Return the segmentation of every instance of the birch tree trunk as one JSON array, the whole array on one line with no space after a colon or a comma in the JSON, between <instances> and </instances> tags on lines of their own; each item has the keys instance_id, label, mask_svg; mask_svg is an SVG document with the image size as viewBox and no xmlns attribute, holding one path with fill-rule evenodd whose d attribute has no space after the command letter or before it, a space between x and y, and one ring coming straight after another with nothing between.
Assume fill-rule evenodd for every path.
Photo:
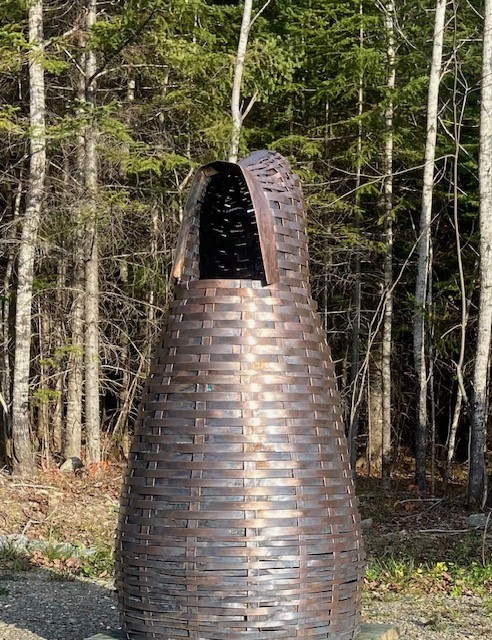
<instances>
[{"instance_id":1,"label":"birch tree trunk","mask_svg":"<svg viewBox=\"0 0 492 640\"><path fill-rule=\"evenodd\" d=\"M393 97L395 86L396 73L395 68L394 15L394 3L390 0L386 5L386 30L388 42L387 54L388 68L387 88L388 92L388 100L385 115L386 134L384 160L384 216L385 238L384 279L384 289L385 303L383 309L383 325L381 369L382 387L382 420L383 424L382 443L382 478L384 487L388 488L390 480L391 456L391 411L392 389L391 366L393 299L393 124L394 110Z\"/></svg>"},{"instance_id":2,"label":"birch tree trunk","mask_svg":"<svg viewBox=\"0 0 492 640\"><path fill-rule=\"evenodd\" d=\"M382 474L383 446L383 391L382 368L382 352L379 345L373 344L371 351L371 358L369 363L368 382L368 419L369 423L368 458L368 470L370 475Z\"/></svg>"},{"instance_id":3,"label":"birch tree trunk","mask_svg":"<svg viewBox=\"0 0 492 640\"><path fill-rule=\"evenodd\" d=\"M446 4L446 0L437 0L435 16L432 57L429 84L427 112L427 126L421 212L418 243L418 259L415 298L415 313L413 331L414 360L418 389L418 406L415 442L416 456L416 464L415 481L420 490L425 490L426 478L425 472L427 440L427 377L425 331L425 317L428 304L427 294L430 269L430 247L435 154L437 135L439 87L441 68Z\"/></svg>"},{"instance_id":4,"label":"birch tree trunk","mask_svg":"<svg viewBox=\"0 0 492 640\"><path fill-rule=\"evenodd\" d=\"M94 122L90 122L85 129L85 185L87 194L89 221L86 231L85 300L85 417L86 433L86 463L98 463L100 459L100 424L99 391L99 290L98 273L99 269L97 216L96 207L97 173L96 140L97 134ZM95 77L97 68L95 52L88 48L86 54L85 74L86 78L86 101L90 110L94 110L96 82ZM88 0L87 30L89 33L97 18L96 0Z\"/></svg>"},{"instance_id":5,"label":"birch tree trunk","mask_svg":"<svg viewBox=\"0 0 492 640\"><path fill-rule=\"evenodd\" d=\"M57 276L57 282L55 294L56 310L50 320L52 324L53 339L55 352L64 345L64 319L66 311L66 286L67 266L65 256L61 256L59 260ZM55 396L52 408L51 417L51 440L53 447L53 452L57 454L62 453L63 447L63 402L64 372L58 369L54 375ZM67 172L64 170L63 178L64 184L68 190L69 184Z\"/></svg>"},{"instance_id":6,"label":"birch tree trunk","mask_svg":"<svg viewBox=\"0 0 492 640\"><path fill-rule=\"evenodd\" d=\"M29 7L29 40L30 46L29 59L30 117L30 162L25 214L22 227L17 270L18 277L15 322L15 346L12 406L12 434L14 450L13 472L18 475L36 475L36 466L30 432L29 415L29 384L30 362L32 303L35 253L43 201L46 166L45 133L45 95L43 61L44 44L43 39L43 0L34 0Z\"/></svg>"},{"instance_id":7,"label":"birch tree trunk","mask_svg":"<svg viewBox=\"0 0 492 640\"><path fill-rule=\"evenodd\" d=\"M361 272L361 251L356 248L354 259L354 287L352 296L353 310L353 322L351 340L351 356L350 371L351 395L348 436L349 449L352 472L356 477L357 441L359 426L359 405L358 401L359 391L360 341L362 285ZM364 93L362 64L359 79L357 109L357 114L359 118L357 141L357 158L355 188L355 224L357 236L360 232L361 220L361 195L360 191L362 168L362 144L363 128L362 121ZM362 23L363 11L363 4L359 1L359 15L360 19L359 32L359 50L361 54L364 47L364 32Z\"/></svg>"},{"instance_id":8,"label":"birch tree trunk","mask_svg":"<svg viewBox=\"0 0 492 640\"><path fill-rule=\"evenodd\" d=\"M73 209L74 223L72 289L72 303L69 319L71 338L71 349L68 361L67 382L67 402L64 453L64 458L75 457L81 458L83 390L84 321L85 305L85 283L84 264L85 260L84 243L81 231L80 216L80 203L83 199L85 180L85 137L82 132L77 138L76 149L76 161L77 165L76 176L78 200ZM86 95L84 74L82 70L85 66L85 56L80 58L80 70L77 76L76 96L80 104L84 103ZM84 34L80 43L80 47L85 46L87 38Z\"/></svg>"},{"instance_id":9,"label":"birch tree trunk","mask_svg":"<svg viewBox=\"0 0 492 640\"><path fill-rule=\"evenodd\" d=\"M242 79L244 70L244 65L249 33L251 25L251 19L253 0L245 0L241 27L234 71L233 85L231 101L232 129L231 140L231 144L229 156L229 162L237 162L243 117L240 104Z\"/></svg>"},{"instance_id":10,"label":"birch tree trunk","mask_svg":"<svg viewBox=\"0 0 492 640\"><path fill-rule=\"evenodd\" d=\"M466 103L466 95L464 96L460 114L458 110L458 79L459 69L458 62L455 55L453 98L454 139L455 145L453 173L453 218L455 233L457 261L461 298L460 348L458 361L456 365L456 371L458 383L457 388L457 395L447 441L446 464L443 477L443 481L446 488L451 474L453 461L455 454L457 431L462 410L463 400L468 404L468 400L465 390L463 376L463 368L465 360L465 353L469 307L470 303L467 297L464 268L462 254L462 245L460 232L459 209L459 163L461 143L461 135ZM454 51L458 48L456 6L454 8Z\"/></svg>"},{"instance_id":11,"label":"birch tree trunk","mask_svg":"<svg viewBox=\"0 0 492 640\"><path fill-rule=\"evenodd\" d=\"M67 403L65 436L63 453L65 458L74 456L81 459L82 406L83 382L83 353L84 331L84 267L80 251L75 249L74 273L72 282L73 294L73 301L69 320L71 333L71 347L68 361L67 382Z\"/></svg>"},{"instance_id":12,"label":"birch tree trunk","mask_svg":"<svg viewBox=\"0 0 492 640\"><path fill-rule=\"evenodd\" d=\"M480 139L479 189L480 193L480 295L476 350L473 378L473 390L468 489L469 505L474 508L482 507L486 498L486 469L485 460L486 438L486 426L488 414L488 402L492 320L492 0L486 0L483 45Z\"/></svg>"}]
</instances>

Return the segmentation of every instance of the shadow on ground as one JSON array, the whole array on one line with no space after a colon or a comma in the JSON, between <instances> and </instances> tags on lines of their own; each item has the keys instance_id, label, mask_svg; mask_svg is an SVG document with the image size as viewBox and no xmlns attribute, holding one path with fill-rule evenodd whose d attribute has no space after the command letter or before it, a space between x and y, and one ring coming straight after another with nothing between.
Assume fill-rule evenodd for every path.
<instances>
[{"instance_id":1,"label":"shadow on ground","mask_svg":"<svg viewBox=\"0 0 492 640\"><path fill-rule=\"evenodd\" d=\"M106 585L78 579L62 580L56 573L42 569L25 571L0 571L0 640L82 640L98 633L119 629L119 621L114 592L110 584Z\"/></svg>"}]
</instances>

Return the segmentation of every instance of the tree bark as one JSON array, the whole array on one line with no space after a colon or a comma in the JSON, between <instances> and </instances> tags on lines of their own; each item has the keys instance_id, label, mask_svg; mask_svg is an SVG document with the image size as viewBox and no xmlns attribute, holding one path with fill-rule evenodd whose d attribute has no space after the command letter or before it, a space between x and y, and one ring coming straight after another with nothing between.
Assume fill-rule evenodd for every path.
<instances>
[{"instance_id":1,"label":"tree bark","mask_svg":"<svg viewBox=\"0 0 492 640\"><path fill-rule=\"evenodd\" d=\"M34 0L29 7L29 40L30 46L29 59L30 117L30 165L25 214L23 222L17 269L18 276L15 321L15 356L13 382L12 413L12 434L14 451L13 472L18 475L32 476L37 472L30 430L29 391L32 303L35 254L43 200L46 168L45 129L45 95L43 61L44 44L43 39L43 0Z\"/></svg>"},{"instance_id":2,"label":"tree bark","mask_svg":"<svg viewBox=\"0 0 492 640\"><path fill-rule=\"evenodd\" d=\"M89 221L86 231L85 298L85 413L86 439L86 462L97 464L100 460L100 425L99 392L99 290L98 274L99 270L97 215L96 209L97 169L96 142L97 134L94 122L90 122L85 129L85 182L88 204ZM96 75L96 53L88 48L86 55L85 73L86 81L86 101L90 110L94 109L95 103ZM87 30L88 33L97 20L96 0L88 0Z\"/></svg>"},{"instance_id":3,"label":"tree bark","mask_svg":"<svg viewBox=\"0 0 492 640\"><path fill-rule=\"evenodd\" d=\"M253 0L245 0L241 27L234 71L233 85L231 101L232 128L230 152L229 155L229 162L237 162L239 149L240 137L243 120L240 104L242 79L244 70L244 64L251 22Z\"/></svg>"},{"instance_id":4,"label":"tree bark","mask_svg":"<svg viewBox=\"0 0 492 640\"><path fill-rule=\"evenodd\" d=\"M55 354L64 344L63 336L64 321L66 310L66 276L67 264L64 256L59 259L57 278L57 287L55 293L56 308L51 319L54 341ZM63 401L64 371L58 370L54 373L55 381L55 396L53 404L51 421L52 425L51 434L51 440L53 447L53 452L57 454L61 454L63 447ZM64 170L64 183L66 180L66 173ZM65 185L68 189L68 180Z\"/></svg>"},{"instance_id":5,"label":"tree bark","mask_svg":"<svg viewBox=\"0 0 492 640\"><path fill-rule=\"evenodd\" d=\"M11 387L11 352L10 348L12 338L10 329L11 321L11 298L7 292L11 291L13 269L15 261L15 250L10 248L8 255L3 281L1 313L1 333L0 348L1 356L0 379L1 409L3 413L2 428L0 434L0 457L10 464L12 460L11 417L10 413L12 392ZM17 224L20 214L21 201L23 182L23 173L21 169L18 180L18 184L13 201L13 211L12 240L17 239Z\"/></svg>"},{"instance_id":6,"label":"tree bark","mask_svg":"<svg viewBox=\"0 0 492 640\"><path fill-rule=\"evenodd\" d=\"M82 409L83 383L84 303L84 268L80 252L76 249L73 281L73 299L71 312L69 320L71 333L71 346L68 360L67 383L67 405L64 447L64 457L81 457ZM76 234L80 241L80 235Z\"/></svg>"},{"instance_id":7,"label":"tree bark","mask_svg":"<svg viewBox=\"0 0 492 640\"><path fill-rule=\"evenodd\" d=\"M454 141L455 145L453 172L453 217L456 245L456 252L461 298L460 349L456 370L458 384L457 389L457 395L450 427L447 444L446 463L443 479L446 488L451 475L452 465L455 453L457 431L462 410L463 400L468 404L468 400L464 386L463 371L465 356L469 304L465 282L465 274L462 255L462 245L460 232L459 209L459 164L461 141L461 134L466 102L466 93L463 99L461 113L458 113L458 75L460 71L458 61L455 54L455 62L453 96ZM457 34L457 21L456 8L454 5L454 52L458 48Z\"/></svg>"},{"instance_id":8,"label":"tree bark","mask_svg":"<svg viewBox=\"0 0 492 640\"><path fill-rule=\"evenodd\" d=\"M362 287L361 268L361 250L356 247L354 259L354 287L352 295L353 313L351 342L350 382L351 386L350 411L349 420L348 438L351 467L355 479L356 475L357 441L359 426L359 406L358 399L359 393L360 341ZM355 188L355 226L358 237L360 233L361 221L361 194L362 144L363 128L362 121L364 93L362 64L359 77L357 108L358 121L357 150L357 158ZM363 11L363 4L359 1L359 15L360 19L359 32L359 51L361 54L364 46L364 32L362 23Z\"/></svg>"},{"instance_id":9,"label":"tree bark","mask_svg":"<svg viewBox=\"0 0 492 640\"><path fill-rule=\"evenodd\" d=\"M468 487L468 500L471 508L483 507L487 491L485 458L490 368L491 335L492 331L492 0L486 0L483 45L480 135L479 183L480 197L479 225L480 231L480 296L475 361L473 377L473 390Z\"/></svg>"},{"instance_id":10,"label":"tree bark","mask_svg":"<svg viewBox=\"0 0 492 640\"><path fill-rule=\"evenodd\" d=\"M74 228L73 241L72 301L71 310L69 316L69 323L71 338L71 347L68 360L67 381L67 402L64 453L64 458L75 457L81 458L82 434L83 385L84 379L84 325L85 303L85 275L84 271L85 255L80 212L80 203L84 201L85 181L85 136L82 132L77 138L76 147L76 163L77 201L73 206ZM81 71L85 66L85 56L80 55L80 70L77 75L76 96L80 104L84 103L86 95L85 80L85 74ZM85 46L86 38L85 33L81 38L80 47Z\"/></svg>"},{"instance_id":11,"label":"tree bark","mask_svg":"<svg viewBox=\"0 0 492 640\"><path fill-rule=\"evenodd\" d=\"M382 368L382 352L379 345L373 345L369 366L368 385L369 432L368 453L368 460L369 474L373 475L382 473L383 446L383 384L381 372Z\"/></svg>"},{"instance_id":12,"label":"tree bark","mask_svg":"<svg viewBox=\"0 0 492 640\"><path fill-rule=\"evenodd\" d=\"M395 64L394 19L394 4L390 0L386 5L386 30L388 41L387 55L388 67L387 87L388 91L388 99L385 115L386 136L384 158L384 217L385 239L384 274L384 289L385 303L383 309L383 327L381 369L382 387L382 421L383 425L382 442L382 479L384 488L389 488L391 465L391 430L392 426L391 415L392 386L391 369L392 334L393 304L393 125L394 109L393 98L396 77Z\"/></svg>"},{"instance_id":13,"label":"tree bark","mask_svg":"<svg viewBox=\"0 0 492 640\"><path fill-rule=\"evenodd\" d=\"M416 453L415 480L420 490L425 490L426 480L426 457L428 420L427 415L427 375L425 333L428 284L430 269L430 247L435 153L437 136L438 104L446 5L446 0L437 0L435 16L432 57L429 83L427 113L427 126L421 212L418 243L418 259L415 295L415 312L413 334L414 359L418 390L418 405L415 444Z\"/></svg>"}]
</instances>

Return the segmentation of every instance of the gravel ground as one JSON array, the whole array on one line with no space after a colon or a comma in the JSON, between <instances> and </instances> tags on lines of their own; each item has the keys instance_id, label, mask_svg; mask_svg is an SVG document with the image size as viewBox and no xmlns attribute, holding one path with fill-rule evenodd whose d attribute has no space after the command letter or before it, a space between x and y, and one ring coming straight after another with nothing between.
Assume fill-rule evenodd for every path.
<instances>
[{"instance_id":1,"label":"gravel ground","mask_svg":"<svg viewBox=\"0 0 492 640\"><path fill-rule=\"evenodd\" d=\"M474 596L464 596L458 597L431 594L419 597L409 596L403 593L386 595L385 600L379 600L376 595L371 600L367 593L364 598L367 602L364 607L363 616L365 621L391 623L398 627L401 640L479 640L488 638L492 639L492 611L481 598Z\"/></svg>"},{"instance_id":2,"label":"gravel ground","mask_svg":"<svg viewBox=\"0 0 492 640\"><path fill-rule=\"evenodd\" d=\"M56 579L47 571L39 570L0 576L0 640L81 640L106 630L119 628L119 623L114 594L109 587L89 581L81 580L68 581Z\"/></svg>"},{"instance_id":3,"label":"gravel ground","mask_svg":"<svg viewBox=\"0 0 492 640\"><path fill-rule=\"evenodd\" d=\"M0 640L81 640L97 633L118 628L118 615L111 586L84 580L64 581L56 579L47 571L40 570L0 576ZM480 598L467 596L458 598L440 595L431 595L420 597L388 593L381 600L377 594L365 594L364 619L368 621L390 623L399 627L401 640L478 640L492 637L492 612Z\"/></svg>"}]
</instances>

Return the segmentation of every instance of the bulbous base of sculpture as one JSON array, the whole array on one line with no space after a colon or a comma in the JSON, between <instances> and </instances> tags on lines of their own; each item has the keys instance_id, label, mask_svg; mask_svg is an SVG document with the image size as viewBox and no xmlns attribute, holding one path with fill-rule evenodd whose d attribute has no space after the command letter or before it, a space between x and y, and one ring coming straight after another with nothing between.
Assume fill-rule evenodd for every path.
<instances>
[{"instance_id":1,"label":"bulbous base of sculpture","mask_svg":"<svg viewBox=\"0 0 492 640\"><path fill-rule=\"evenodd\" d=\"M399 636L399 632L397 627L391 624L369 623L363 623L354 637L354 640L398 640ZM117 631L113 632L106 632L97 634L85 640L127 640L126 634L121 631ZM264 637L264 640L270 640L270 635ZM136 636L134 640L138 640Z\"/></svg>"}]
</instances>

